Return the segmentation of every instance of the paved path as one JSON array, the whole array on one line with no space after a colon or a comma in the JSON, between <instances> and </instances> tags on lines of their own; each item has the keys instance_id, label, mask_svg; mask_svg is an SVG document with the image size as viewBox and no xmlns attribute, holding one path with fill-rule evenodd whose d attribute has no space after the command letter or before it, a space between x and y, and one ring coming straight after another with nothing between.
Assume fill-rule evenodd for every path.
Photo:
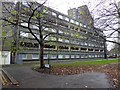
<instances>
[{"instance_id":1,"label":"paved path","mask_svg":"<svg viewBox=\"0 0 120 90\"><path fill-rule=\"evenodd\" d=\"M19 81L21 89L22 88L109 88L112 86L109 83L109 82L106 75L103 73L87 73L75 75L70 75L58 76L54 75L44 74L31 70L31 67L29 66L11 66L3 68L8 71L17 81Z\"/></svg>"}]
</instances>

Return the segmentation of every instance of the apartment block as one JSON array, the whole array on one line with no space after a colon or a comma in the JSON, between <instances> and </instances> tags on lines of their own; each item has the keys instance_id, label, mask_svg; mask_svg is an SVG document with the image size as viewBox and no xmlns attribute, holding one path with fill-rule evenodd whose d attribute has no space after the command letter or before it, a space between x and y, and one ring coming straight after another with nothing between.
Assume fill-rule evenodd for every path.
<instances>
[{"instance_id":1,"label":"apartment block","mask_svg":"<svg viewBox=\"0 0 120 90\"><path fill-rule=\"evenodd\" d=\"M89 26L94 26L94 21L87 6L88 5L84 5L82 6L81 6L77 8L69 9L68 12L68 16L70 16L70 17L78 20L82 23Z\"/></svg>"},{"instance_id":2,"label":"apartment block","mask_svg":"<svg viewBox=\"0 0 120 90\"><path fill-rule=\"evenodd\" d=\"M84 19L83 18L83 16L79 17L79 19L72 17L75 14L71 14L71 16L66 15L48 7L44 6L43 6L42 10L48 10L44 13L44 17L42 20L44 31L43 30L44 35L43 36L49 33L53 33L45 39L46 43L48 40L49 42L44 44L44 59L46 60L50 59L51 60L74 60L78 59L79 60L84 59L103 58L104 58L104 52L105 46L104 48L105 43L103 38L98 35L104 36L103 31L99 29L94 27L95 26L88 25L89 21L88 19ZM18 31L16 33L14 37L14 38L17 42L17 49L19 49L17 52L17 59L16 63L20 61L20 60L25 61L34 61L39 59L39 52L40 48L38 43L35 39L31 34L29 30L22 27L15 27L13 28ZM39 29L35 24L31 24L32 30L37 37L39 38L38 29ZM21 16L22 20L27 20L29 16L30 15L26 14L21 13ZM25 8L29 8L29 6L25 4L21 4L19 10L23 10ZM26 25L28 24L25 22L23 23L20 24L27 26ZM88 23L86 24L85 24L84 20ZM36 22L34 19L31 21ZM91 15L88 15L88 17L90 16L91 18ZM76 9L74 9L75 11L76 13ZM84 11L83 7L82 10ZM83 20L83 21L82 23L81 20ZM80 6L79 9L80 11ZM92 19L91 20L93 23Z\"/></svg>"}]
</instances>

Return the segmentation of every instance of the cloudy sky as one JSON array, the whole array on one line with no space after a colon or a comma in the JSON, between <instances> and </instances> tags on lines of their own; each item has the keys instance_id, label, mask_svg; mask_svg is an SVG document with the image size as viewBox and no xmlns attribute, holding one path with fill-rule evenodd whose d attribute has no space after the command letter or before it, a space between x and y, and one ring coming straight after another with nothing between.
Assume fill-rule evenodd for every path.
<instances>
[{"instance_id":1,"label":"cloudy sky","mask_svg":"<svg viewBox=\"0 0 120 90\"><path fill-rule=\"evenodd\" d=\"M100 3L98 2L102 0L48 0L46 4L48 6L63 13L66 14L67 14L67 10L71 8L76 8L83 5L87 4L89 7L91 11L97 3ZM94 6L93 7L93 5L94 5Z\"/></svg>"},{"instance_id":2,"label":"cloudy sky","mask_svg":"<svg viewBox=\"0 0 120 90\"><path fill-rule=\"evenodd\" d=\"M83 5L88 5L90 11L94 9L96 6L97 5L101 2L103 2L103 1L107 3L105 3L106 7L109 3L110 2L116 2L120 1L120 0L47 0L47 1L46 5L52 8L61 12L65 14L67 14L67 10L71 8L76 8Z\"/></svg>"}]
</instances>

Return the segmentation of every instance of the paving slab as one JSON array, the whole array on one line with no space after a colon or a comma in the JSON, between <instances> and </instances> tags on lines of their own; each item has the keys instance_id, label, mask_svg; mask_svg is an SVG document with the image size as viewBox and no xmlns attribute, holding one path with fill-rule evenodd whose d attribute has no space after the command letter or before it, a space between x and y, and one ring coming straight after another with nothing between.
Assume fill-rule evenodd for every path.
<instances>
[{"instance_id":1,"label":"paving slab","mask_svg":"<svg viewBox=\"0 0 120 90\"><path fill-rule=\"evenodd\" d=\"M57 75L45 74L34 71L31 68L31 66L16 66L12 65L12 66L2 68L4 69L10 74L19 82L20 88L112 88L112 85L108 79L107 75L103 73L94 72L90 73L86 73L73 75L59 75L59 76Z\"/></svg>"}]
</instances>

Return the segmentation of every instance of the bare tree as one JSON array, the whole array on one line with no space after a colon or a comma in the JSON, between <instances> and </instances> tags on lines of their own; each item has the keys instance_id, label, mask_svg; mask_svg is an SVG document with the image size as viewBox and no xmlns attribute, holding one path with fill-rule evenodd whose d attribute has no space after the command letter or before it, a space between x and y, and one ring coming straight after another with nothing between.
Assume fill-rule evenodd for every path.
<instances>
[{"instance_id":1,"label":"bare tree","mask_svg":"<svg viewBox=\"0 0 120 90\"><path fill-rule=\"evenodd\" d=\"M114 56L119 57L120 55L120 50L119 52L120 48L118 45L119 44L114 44L111 50L110 49L110 54Z\"/></svg>"},{"instance_id":2,"label":"bare tree","mask_svg":"<svg viewBox=\"0 0 120 90\"><path fill-rule=\"evenodd\" d=\"M120 26L119 28L120 22L120 8L117 2L109 1L110 2L106 1L102 1L104 2L100 2L93 11L93 13L97 14L95 18L95 26L101 29L106 35L106 41L109 42L115 43L119 45L120 45L120 41L119 43L117 40L114 39L120 39Z\"/></svg>"},{"instance_id":3,"label":"bare tree","mask_svg":"<svg viewBox=\"0 0 120 90\"><path fill-rule=\"evenodd\" d=\"M22 3L23 2L17 2L15 6L15 9L11 11L8 10L10 9L4 6L6 8L7 12L7 13L11 15L8 19L8 16L6 19L5 17L1 19L6 22L7 22L12 25L17 27L14 29L16 29L14 33L17 32L18 32L18 28L21 27L29 30L29 33L33 34L32 35L38 43L39 45L39 56L40 64L40 68L44 68L44 58L43 60L44 48L43 50L44 46L44 43L46 43L45 39L50 35L53 33L47 33L46 36L43 32L45 28L45 27L42 26L47 23L47 20L45 20L45 12L47 12L47 8L44 7L44 4L47 2L45 1L41 4L37 2L26 2L24 6ZM33 25L38 28L38 33L39 37L38 38L34 32L32 25L33 27ZM18 46L17 37L14 38L16 39L15 42L14 47L17 46ZM15 48L18 49L18 48L19 47ZM28 25L25 25L26 24Z\"/></svg>"}]
</instances>

